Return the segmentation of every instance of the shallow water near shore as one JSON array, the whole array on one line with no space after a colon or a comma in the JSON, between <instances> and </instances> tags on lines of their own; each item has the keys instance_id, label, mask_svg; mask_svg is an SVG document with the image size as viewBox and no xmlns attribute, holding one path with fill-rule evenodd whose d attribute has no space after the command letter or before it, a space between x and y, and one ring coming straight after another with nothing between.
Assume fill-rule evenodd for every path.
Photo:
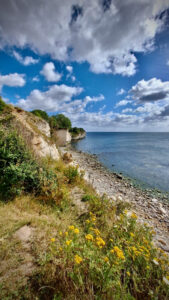
<instances>
[{"instance_id":1,"label":"shallow water near shore","mask_svg":"<svg viewBox=\"0 0 169 300\"><path fill-rule=\"evenodd\" d=\"M169 133L127 133L91 132L86 134L86 138L73 143L72 146L76 149L92 154L96 154L100 162L113 172L121 172L126 176L136 180L140 184L148 188L156 188L169 193Z\"/></svg>"}]
</instances>

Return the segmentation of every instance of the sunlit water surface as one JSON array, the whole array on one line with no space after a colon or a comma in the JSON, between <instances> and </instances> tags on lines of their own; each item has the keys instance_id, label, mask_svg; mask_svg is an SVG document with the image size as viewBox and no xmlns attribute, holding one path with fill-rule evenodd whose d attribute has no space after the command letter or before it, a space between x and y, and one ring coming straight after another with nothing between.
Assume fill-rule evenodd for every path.
<instances>
[{"instance_id":1,"label":"sunlit water surface","mask_svg":"<svg viewBox=\"0 0 169 300\"><path fill-rule=\"evenodd\" d=\"M147 185L147 187L157 188L163 191L169 191L169 133L98 133L87 133L86 138L72 144L76 149L93 154L96 154L99 160L108 168L112 171L121 172L125 175L137 180L140 183Z\"/></svg>"}]
</instances>

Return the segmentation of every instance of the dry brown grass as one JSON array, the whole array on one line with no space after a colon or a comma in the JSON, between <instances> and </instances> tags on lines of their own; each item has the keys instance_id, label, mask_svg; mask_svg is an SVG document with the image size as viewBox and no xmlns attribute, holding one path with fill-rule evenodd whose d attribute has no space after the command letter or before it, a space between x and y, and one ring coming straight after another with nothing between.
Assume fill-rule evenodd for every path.
<instances>
[{"instance_id":1,"label":"dry brown grass","mask_svg":"<svg viewBox=\"0 0 169 300\"><path fill-rule=\"evenodd\" d=\"M30 292L28 279L31 274L31 277L35 271L36 274L39 267L37 263L39 257L43 255L49 246L52 235L58 236L60 230L64 231L73 221L74 223L75 216L74 212L70 210L66 210L66 212L61 211L55 207L51 207L47 205L43 205L32 196L24 196L15 199L14 201L6 204L0 204L0 262L1 266L0 275L0 299L22 299L22 292L26 293L25 299L32 299L31 292ZM27 225L32 231L31 239L26 244L24 243L16 237L16 232L25 225Z\"/></svg>"}]
</instances>

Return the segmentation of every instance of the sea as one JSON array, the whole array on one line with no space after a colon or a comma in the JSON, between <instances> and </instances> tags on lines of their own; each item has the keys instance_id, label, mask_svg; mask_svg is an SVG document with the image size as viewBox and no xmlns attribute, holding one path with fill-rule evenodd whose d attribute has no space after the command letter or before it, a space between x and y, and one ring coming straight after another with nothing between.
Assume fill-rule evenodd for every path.
<instances>
[{"instance_id":1,"label":"sea","mask_svg":"<svg viewBox=\"0 0 169 300\"><path fill-rule=\"evenodd\" d=\"M130 178L140 185L146 188L155 188L165 192L169 192L169 133L139 133L131 132L127 133L117 132L88 132L85 138L72 144L75 149L92 154L96 154L99 161L112 172L122 173L125 176Z\"/></svg>"}]
</instances>

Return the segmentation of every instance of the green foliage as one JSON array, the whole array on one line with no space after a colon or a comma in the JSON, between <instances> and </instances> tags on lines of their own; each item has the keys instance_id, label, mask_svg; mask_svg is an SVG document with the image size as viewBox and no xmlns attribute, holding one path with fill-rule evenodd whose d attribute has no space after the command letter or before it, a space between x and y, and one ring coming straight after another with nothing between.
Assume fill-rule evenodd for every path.
<instances>
[{"instance_id":1,"label":"green foliage","mask_svg":"<svg viewBox=\"0 0 169 300\"><path fill-rule=\"evenodd\" d=\"M0 198L5 201L13 198L23 192L31 192L41 195L47 195L53 199L53 190L56 190L57 184L57 180L56 176L51 171L43 170L38 164L32 157L30 153L25 149L25 145L21 138L19 137L17 133L12 131L10 132L1 129L0 134Z\"/></svg>"},{"instance_id":2,"label":"green foliage","mask_svg":"<svg viewBox=\"0 0 169 300\"><path fill-rule=\"evenodd\" d=\"M117 219L116 213L110 202L109 209L114 220L112 223L108 215L107 227L103 231L102 221L98 215L90 212L82 225L76 223L72 224L55 236L51 237L51 244L47 253L50 258L45 264L45 269L50 268L52 262L52 268L54 276L52 281L51 272L49 274L49 278L45 278L45 284L52 286L55 291L62 293L63 299L87 299L86 294L92 299L124 299L128 300L141 299L168 299L169 293L167 284L168 272L167 268L168 262L168 257L164 252L155 248L152 243L152 237L153 233L148 227L137 224L137 216L133 213L128 217L128 210L123 210ZM58 285L59 281L63 284Z\"/></svg>"},{"instance_id":3,"label":"green foliage","mask_svg":"<svg viewBox=\"0 0 169 300\"><path fill-rule=\"evenodd\" d=\"M32 113L38 117L43 119L48 122L49 122L49 118L48 114L44 111L40 110L34 110L30 112Z\"/></svg>"},{"instance_id":4,"label":"green foliage","mask_svg":"<svg viewBox=\"0 0 169 300\"><path fill-rule=\"evenodd\" d=\"M82 134L86 131L82 128L74 127L70 129L71 134L75 136L75 135Z\"/></svg>"},{"instance_id":5,"label":"green foliage","mask_svg":"<svg viewBox=\"0 0 169 300\"><path fill-rule=\"evenodd\" d=\"M3 101L1 97L0 98L0 113L2 113L7 106L7 104Z\"/></svg>"},{"instance_id":6,"label":"green foliage","mask_svg":"<svg viewBox=\"0 0 169 300\"><path fill-rule=\"evenodd\" d=\"M64 174L67 178L68 179L68 183L72 184L73 183L77 182L78 179L80 175L79 174L77 167L71 166L70 166L64 170Z\"/></svg>"},{"instance_id":7,"label":"green foliage","mask_svg":"<svg viewBox=\"0 0 169 300\"><path fill-rule=\"evenodd\" d=\"M71 122L70 119L65 116L62 114L58 114L56 115L51 117L50 120L50 124L51 128L60 129L70 129L72 125L71 126Z\"/></svg>"},{"instance_id":8,"label":"green foliage","mask_svg":"<svg viewBox=\"0 0 169 300\"><path fill-rule=\"evenodd\" d=\"M87 194L86 194L83 196L81 201L83 202L87 202L92 201L95 197L95 196Z\"/></svg>"}]
</instances>

